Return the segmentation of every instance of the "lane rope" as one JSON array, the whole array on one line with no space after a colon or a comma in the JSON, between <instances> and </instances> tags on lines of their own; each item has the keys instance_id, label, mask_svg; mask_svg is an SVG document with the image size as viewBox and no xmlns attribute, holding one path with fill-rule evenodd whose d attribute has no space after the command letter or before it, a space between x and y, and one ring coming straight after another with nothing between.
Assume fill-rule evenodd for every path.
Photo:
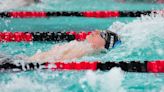
<instances>
[{"instance_id":1,"label":"lane rope","mask_svg":"<svg viewBox=\"0 0 164 92\"><path fill-rule=\"evenodd\" d=\"M92 32L86 32L84 31L80 32L70 31L68 32L0 32L0 42L24 42L39 41L70 41L75 40L82 41L86 39L87 35L88 35Z\"/></svg>"},{"instance_id":2,"label":"lane rope","mask_svg":"<svg viewBox=\"0 0 164 92\"><path fill-rule=\"evenodd\" d=\"M19 11L5 12L1 12L0 15L1 18L38 18L55 17L64 16L68 17L72 17L74 16L79 17L96 18L105 18L122 17L140 17L142 15L150 15L152 13L159 13L164 15L164 10L156 10L134 11L122 11L112 10L114 11L110 10L100 10L98 11Z\"/></svg>"},{"instance_id":3,"label":"lane rope","mask_svg":"<svg viewBox=\"0 0 164 92\"><path fill-rule=\"evenodd\" d=\"M67 63L65 62L51 62L39 63L35 62L29 63L24 63L18 62L20 63L9 62L5 62L1 64L0 65L0 71L3 72L16 72L27 71L44 69L48 70L57 71L83 71L90 70L94 71L98 70L103 71L108 71L114 67L120 67L123 71L130 72L148 73L164 73L164 60L157 60L153 61L146 61L142 62L138 61L132 61L110 62L103 62L97 61L89 62L90 61L74 62L76 61Z\"/></svg>"}]
</instances>

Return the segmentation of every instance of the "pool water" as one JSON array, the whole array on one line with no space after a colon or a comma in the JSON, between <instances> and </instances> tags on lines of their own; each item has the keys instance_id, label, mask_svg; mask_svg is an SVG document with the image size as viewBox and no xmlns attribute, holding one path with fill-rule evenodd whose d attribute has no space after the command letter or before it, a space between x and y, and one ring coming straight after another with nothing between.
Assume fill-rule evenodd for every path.
<instances>
[{"instance_id":1,"label":"pool water","mask_svg":"<svg viewBox=\"0 0 164 92\"><path fill-rule=\"evenodd\" d=\"M164 17L157 15L153 15L149 16L144 16L141 18L115 18L97 19L93 18L71 17L62 17L50 18L22 19L0 19L0 30L3 31L53 31L68 31L72 30L79 31L88 31L98 29L110 29L115 31L121 36L122 40L122 44L108 52L106 54L102 53L90 56L85 56L76 60L77 61L81 61L85 60L90 61L99 60L104 62L109 60L118 61L124 60L128 61L133 60L142 60L140 61L149 60L160 60L164 59ZM142 73L129 73L121 71L119 68L115 68L110 71L106 72L96 71L97 72L87 71L80 71L82 72L74 71L67 72L57 71L32 71L16 73L0 73L0 90L3 92L61 92L146 92L164 92L164 74ZM62 11L62 10L69 11L74 11L97 10L145 10L164 9L164 4L142 3L121 3L115 2L111 0L71 0L44 0L42 4L34 5L28 7L16 9L14 10L29 10ZM45 51L51 48L56 43L48 42L19 43L18 43L11 42L13 43L0 43L0 53L3 53L9 56L24 55L30 56L36 53L38 50ZM119 24L124 25L120 30L116 30L112 27Z\"/></svg>"}]
</instances>

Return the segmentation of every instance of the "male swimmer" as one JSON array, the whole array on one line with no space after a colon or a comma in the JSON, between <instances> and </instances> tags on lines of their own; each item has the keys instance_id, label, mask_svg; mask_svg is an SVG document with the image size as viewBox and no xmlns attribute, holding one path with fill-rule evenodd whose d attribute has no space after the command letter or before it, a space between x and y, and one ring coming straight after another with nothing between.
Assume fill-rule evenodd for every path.
<instances>
[{"instance_id":1,"label":"male swimmer","mask_svg":"<svg viewBox=\"0 0 164 92\"><path fill-rule=\"evenodd\" d=\"M0 0L0 11L4 11L17 8L28 6L33 4L38 3L41 1L39 0Z\"/></svg>"},{"instance_id":2,"label":"male swimmer","mask_svg":"<svg viewBox=\"0 0 164 92\"><path fill-rule=\"evenodd\" d=\"M112 48L117 44L121 41L120 40L119 36L115 33L111 31L101 31L95 30L97 31L93 31L90 35L87 36L85 41L75 41L75 40L65 44L59 46L59 45L53 47L49 50L50 51L37 53L31 57L26 60L30 61L43 62L50 61L48 62L68 60L72 59L79 58L86 55L96 53L101 51L107 49L107 50Z\"/></svg>"},{"instance_id":3,"label":"male swimmer","mask_svg":"<svg viewBox=\"0 0 164 92\"><path fill-rule=\"evenodd\" d=\"M95 30L97 31L93 31L90 35L87 36L85 41L77 41L75 40L68 43L66 43L62 45L56 45L54 46L49 50L45 52L41 52L37 53L34 55L30 57L24 56L23 57L21 56L11 57L4 55L1 53L0 54L0 64L10 62L17 61L21 61L19 60L26 62L49 62L62 61L76 59L90 54L97 53L104 50L109 50L114 47L120 43L120 39L118 35L115 33L111 31L101 31Z\"/></svg>"}]
</instances>

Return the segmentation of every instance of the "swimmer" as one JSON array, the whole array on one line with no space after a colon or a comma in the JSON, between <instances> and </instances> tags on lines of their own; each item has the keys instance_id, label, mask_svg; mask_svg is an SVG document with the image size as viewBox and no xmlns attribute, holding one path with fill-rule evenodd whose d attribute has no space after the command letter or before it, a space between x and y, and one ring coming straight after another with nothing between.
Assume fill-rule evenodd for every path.
<instances>
[{"instance_id":1,"label":"swimmer","mask_svg":"<svg viewBox=\"0 0 164 92\"><path fill-rule=\"evenodd\" d=\"M106 50L110 50L112 48L117 44L121 41L120 40L119 36L115 33L111 31L103 31L95 30L97 31L93 31L90 35L87 36L85 41L77 41L75 40L68 43L66 43L62 45L53 46L49 51L45 52L39 52L34 55L26 60L30 61L43 62L49 61L47 62L61 61L74 59L79 58L83 56L99 52L106 49Z\"/></svg>"},{"instance_id":2,"label":"swimmer","mask_svg":"<svg viewBox=\"0 0 164 92\"><path fill-rule=\"evenodd\" d=\"M0 10L1 12L4 11L8 10L22 7L29 6L33 4L38 3L41 1L39 0L0 0L0 7L1 5Z\"/></svg>"}]
</instances>

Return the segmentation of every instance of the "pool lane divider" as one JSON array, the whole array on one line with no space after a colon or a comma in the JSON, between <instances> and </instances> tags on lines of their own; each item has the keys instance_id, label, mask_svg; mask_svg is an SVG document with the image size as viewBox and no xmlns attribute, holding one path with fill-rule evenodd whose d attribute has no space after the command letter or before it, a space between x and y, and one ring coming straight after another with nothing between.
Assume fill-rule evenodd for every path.
<instances>
[{"instance_id":1,"label":"pool lane divider","mask_svg":"<svg viewBox=\"0 0 164 92\"><path fill-rule=\"evenodd\" d=\"M103 71L108 71L115 67L120 67L123 71L128 72L148 73L164 73L164 60L158 60L154 61L146 61L142 62L136 61L132 61L124 62L126 61L116 62L105 62L95 61L91 62L87 61L77 62L51 62L39 63L35 62L29 63L24 63L18 62L20 63L5 62L1 64L0 65L0 72L18 72L25 71L40 70L44 70L61 71L85 71L89 70L96 71L98 70Z\"/></svg>"},{"instance_id":2,"label":"pool lane divider","mask_svg":"<svg viewBox=\"0 0 164 92\"><path fill-rule=\"evenodd\" d=\"M70 31L68 32L0 32L0 42L24 42L39 41L70 41L75 40L82 41L86 39L87 35L88 35L92 32L86 32L84 31L80 32Z\"/></svg>"},{"instance_id":3,"label":"pool lane divider","mask_svg":"<svg viewBox=\"0 0 164 92\"><path fill-rule=\"evenodd\" d=\"M164 14L164 10L156 10L140 11L122 11L112 10L114 11L108 10L99 10L97 11L19 11L5 12L1 12L0 15L1 18L39 18L54 17L58 17L62 16L71 17L75 16L78 17L96 18L106 18L121 17L140 17L142 15L150 15L152 13L159 13Z\"/></svg>"}]
</instances>

